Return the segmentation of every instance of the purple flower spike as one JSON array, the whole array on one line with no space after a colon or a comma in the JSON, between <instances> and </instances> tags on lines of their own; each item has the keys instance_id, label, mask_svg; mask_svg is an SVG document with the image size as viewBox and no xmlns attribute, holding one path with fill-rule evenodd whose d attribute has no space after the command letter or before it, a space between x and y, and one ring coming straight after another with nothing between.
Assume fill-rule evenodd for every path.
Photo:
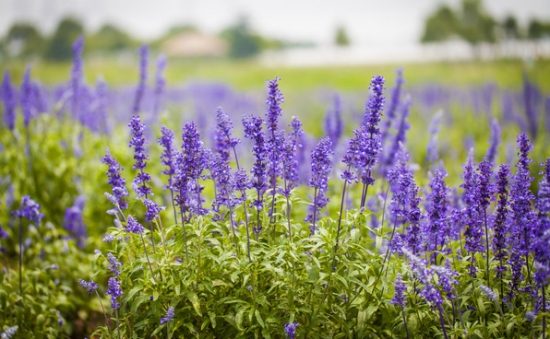
<instances>
[{"instance_id":1,"label":"purple flower spike","mask_svg":"<svg viewBox=\"0 0 550 339\"><path fill-rule=\"evenodd\" d=\"M168 189L173 190L173 177L176 173L176 162L177 151L174 146L173 141L174 137L174 133L169 129L165 126L162 126L161 131L162 137L158 139L158 143L163 147L164 151L161 156L161 163L166 166L166 169L163 171L161 173L169 176L168 183L165 187Z\"/></svg>"},{"instance_id":2,"label":"purple flower spike","mask_svg":"<svg viewBox=\"0 0 550 339\"><path fill-rule=\"evenodd\" d=\"M215 134L216 148L216 152L219 153L223 161L229 161L231 149L235 147L240 141L238 138L233 138L231 135L233 128L232 122L231 121L227 114L223 111L221 107L218 107L217 111L216 122L216 130Z\"/></svg>"},{"instance_id":3,"label":"purple flower spike","mask_svg":"<svg viewBox=\"0 0 550 339\"><path fill-rule=\"evenodd\" d=\"M24 125L27 129L33 116L33 88L31 79L30 75L31 69L29 65L25 71L22 84L21 85L21 108L23 117Z\"/></svg>"},{"instance_id":4,"label":"purple flower spike","mask_svg":"<svg viewBox=\"0 0 550 339\"><path fill-rule=\"evenodd\" d=\"M98 286L92 279L90 282L88 282L82 279L79 279L78 281L81 286L88 291L88 296L92 296L90 295L97 290Z\"/></svg>"},{"instance_id":5,"label":"purple flower spike","mask_svg":"<svg viewBox=\"0 0 550 339\"><path fill-rule=\"evenodd\" d=\"M308 185L314 188L314 194L315 194L313 203L310 207L309 213L305 221L312 221L314 228L319 210L327 205L328 199L326 196L326 192L328 189L328 176L331 170L331 165L330 156L334 153L332 150L332 143L329 137L320 139L315 149L311 153L311 167L312 175Z\"/></svg>"},{"instance_id":6,"label":"purple flower spike","mask_svg":"<svg viewBox=\"0 0 550 339\"><path fill-rule=\"evenodd\" d=\"M267 186L267 175L266 168L267 150L264 133L262 130L262 120L260 117L250 116L243 116L243 122L245 137L253 140L254 144L253 149L253 153L256 159L251 171L252 177L252 187L257 190L257 199L252 204L257 210L261 210L263 206L263 194Z\"/></svg>"},{"instance_id":7,"label":"purple flower spike","mask_svg":"<svg viewBox=\"0 0 550 339\"><path fill-rule=\"evenodd\" d=\"M344 127L343 128L342 111L342 106L340 96L335 93L333 101L333 107L327 111L324 120L324 126L323 124L325 134L330 138L335 148L340 139L342 135Z\"/></svg>"},{"instance_id":8,"label":"purple flower spike","mask_svg":"<svg viewBox=\"0 0 550 339\"><path fill-rule=\"evenodd\" d=\"M538 195L536 203L536 207L538 210L538 225L537 225L534 250L537 270L535 274L535 280L539 287L546 286L550 277L550 252L548 245L550 242L550 159L549 157L543 165L542 163L543 169L540 174L542 174L542 178L539 184Z\"/></svg>"},{"instance_id":9,"label":"purple flower spike","mask_svg":"<svg viewBox=\"0 0 550 339\"><path fill-rule=\"evenodd\" d=\"M534 196L530 189L530 184L533 179L530 174L529 165L531 161L528 156L532 148L527 135L522 134L517 137L519 159L516 165L516 173L513 177L514 181L511 187L510 195L511 195L512 222L510 231L512 247L513 250L511 255L512 277L511 285L512 291L516 290L518 285L521 280L521 273L522 267L525 263L523 258L528 259L529 254L534 236L536 218L530 202L534 200Z\"/></svg>"},{"instance_id":10,"label":"purple flower spike","mask_svg":"<svg viewBox=\"0 0 550 339\"><path fill-rule=\"evenodd\" d=\"M79 104L81 93L81 89L83 81L83 67L82 56L84 41L83 36L79 36L72 46L73 58L73 63L71 73L71 86L72 90L71 103L72 114L78 119L82 119L79 108Z\"/></svg>"},{"instance_id":11,"label":"purple flower spike","mask_svg":"<svg viewBox=\"0 0 550 339\"><path fill-rule=\"evenodd\" d=\"M175 315L175 310L173 306L171 306L166 312L166 313L165 317L161 318L160 323L161 325L165 323L173 322Z\"/></svg>"},{"instance_id":12,"label":"purple flower spike","mask_svg":"<svg viewBox=\"0 0 550 339\"><path fill-rule=\"evenodd\" d=\"M126 182L124 178L120 174L121 170L123 169L120 165L111 155L108 148L107 153L101 160L101 162L109 166L107 173L108 179L108 184L112 185L113 196L117 199L118 203L118 207L121 209L125 209L129 206L125 198L128 194L126 187Z\"/></svg>"},{"instance_id":13,"label":"purple flower spike","mask_svg":"<svg viewBox=\"0 0 550 339\"><path fill-rule=\"evenodd\" d=\"M465 210L463 213L463 223L467 226L464 234L466 239L465 242L465 248L471 255L470 275L473 275L476 271L474 267L475 256L473 255L477 252L482 252L484 248L481 243L483 235L482 225L482 221L480 213L481 206L480 205L480 179L475 170L475 165L473 159L473 149L471 149L469 153L468 160L464 167L464 173L462 177L465 180L461 186L464 190L463 196L463 200L465 204Z\"/></svg>"},{"instance_id":14,"label":"purple flower spike","mask_svg":"<svg viewBox=\"0 0 550 339\"><path fill-rule=\"evenodd\" d=\"M507 251L507 241L506 236L508 232L508 224L507 224L509 212L508 205L509 205L508 198L508 193L507 189L508 185L508 179L510 171L508 165L504 164L499 167L499 170L497 175L496 192L498 199L495 216L492 225L494 233L493 240L493 244L494 260L499 263L496 269L497 278L501 279L503 278L503 274L506 270L505 262L508 256Z\"/></svg>"},{"instance_id":15,"label":"purple flower spike","mask_svg":"<svg viewBox=\"0 0 550 339\"><path fill-rule=\"evenodd\" d=\"M125 229L128 232L137 234L141 234L144 232L144 228L134 217L130 215L127 220L127 225Z\"/></svg>"},{"instance_id":16,"label":"purple flower spike","mask_svg":"<svg viewBox=\"0 0 550 339\"><path fill-rule=\"evenodd\" d=\"M76 238L79 246L82 247L84 246L84 241L87 236L87 229L84 224L83 217L83 212L85 200L85 196L80 196L75 199L75 202L72 207L66 209L63 224L64 228L73 236Z\"/></svg>"},{"instance_id":17,"label":"purple flower spike","mask_svg":"<svg viewBox=\"0 0 550 339\"><path fill-rule=\"evenodd\" d=\"M146 198L146 199L142 200L146 208L146 216L145 214L146 221L151 221L157 217L159 215L160 211L164 210L166 208L163 206L159 206L154 202L151 200Z\"/></svg>"},{"instance_id":18,"label":"purple flower spike","mask_svg":"<svg viewBox=\"0 0 550 339\"><path fill-rule=\"evenodd\" d=\"M122 288L121 290L120 282L115 279L115 278L111 277L108 281L108 289L105 294L111 295L111 304L112 308L116 310L120 307L120 303L117 300L117 298L123 295Z\"/></svg>"},{"instance_id":19,"label":"purple flower spike","mask_svg":"<svg viewBox=\"0 0 550 339\"><path fill-rule=\"evenodd\" d=\"M39 226L44 215L40 211L40 205L38 204L27 195L22 198L20 209L12 212L12 215L26 218L28 220L33 223L37 226Z\"/></svg>"},{"instance_id":20,"label":"purple flower spike","mask_svg":"<svg viewBox=\"0 0 550 339\"><path fill-rule=\"evenodd\" d=\"M10 75L7 70L3 72L3 77L2 84L0 90L0 97L3 103L4 109L4 121L9 130L11 131L15 128L16 114L16 108L17 104L15 96L14 89L12 85Z\"/></svg>"},{"instance_id":21,"label":"purple flower spike","mask_svg":"<svg viewBox=\"0 0 550 339\"><path fill-rule=\"evenodd\" d=\"M389 131L396 117L397 110L401 103L401 99L402 87L405 82L403 75L403 69L399 68L396 72L396 76L395 85L391 92L391 99L388 107L386 111L386 117L381 127L381 142L384 147L389 135Z\"/></svg>"},{"instance_id":22,"label":"purple flower spike","mask_svg":"<svg viewBox=\"0 0 550 339\"><path fill-rule=\"evenodd\" d=\"M282 193L287 197L289 197L292 190L296 185L298 180L298 171L297 150L303 146L298 142L303 133L302 124L297 117L293 117L292 121L290 125L292 127L292 131L289 135L285 143L282 157L283 165L283 175L285 186Z\"/></svg>"},{"instance_id":23,"label":"purple flower spike","mask_svg":"<svg viewBox=\"0 0 550 339\"><path fill-rule=\"evenodd\" d=\"M275 131L278 129L278 118L282 115L282 111L280 105L284 100L284 98L278 87L278 81L282 79L277 77L272 80L268 80L268 96L266 102L268 106L268 110L266 113L266 120L267 130L273 133Z\"/></svg>"},{"instance_id":24,"label":"purple flower spike","mask_svg":"<svg viewBox=\"0 0 550 339\"><path fill-rule=\"evenodd\" d=\"M146 142L144 135L144 130L145 126L141 124L139 116L133 116L131 121L128 126L131 128L132 138L129 143L129 147L134 147L134 158L135 162L132 169L138 169L139 171L133 182L137 187L137 192L138 196L148 198L148 196L153 195L151 188L147 186L147 182L151 182L151 178L149 174L144 172L146 165L146 160L148 160L148 156L146 155L144 146Z\"/></svg>"},{"instance_id":25,"label":"purple flower spike","mask_svg":"<svg viewBox=\"0 0 550 339\"><path fill-rule=\"evenodd\" d=\"M161 108L161 104L162 98L166 85L166 81L164 76L164 72L166 68L167 64L167 60L164 55L160 55L157 59L157 66L155 74L155 98L153 110L153 117L157 116Z\"/></svg>"},{"instance_id":26,"label":"purple flower spike","mask_svg":"<svg viewBox=\"0 0 550 339\"><path fill-rule=\"evenodd\" d=\"M285 324L284 327L285 335L286 335L288 339L295 339L296 333L296 328L297 328L299 324L296 322L297 323L293 323Z\"/></svg>"},{"instance_id":27,"label":"purple flower spike","mask_svg":"<svg viewBox=\"0 0 550 339\"><path fill-rule=\"evenodd\" d=\"M395 281L395 291L394 298L389 302L392 304L398 305L401 307L405 307L406 305L406 298L405 293L407 289L406 285L403 283L402 279L401 274L398 274Z\"/></svg>"},{"instance_id":28,"label":"purple flower spike","mask_svg":"<svg viewBox=\"0 0 550 339\"><path fill-rule=\"evenodd\" d=\"M501 142L501 127L496 118L494 118L491 122L491 136L489 140L490 144L490 146L485 157L489 162L494 163L495 163L495 159L497 154L497 150Z\"/></svg>"},{"instance_id":29,"label":"purple flower spike","mask_svg":"<svg viewBox=\"0 0 550 339\"><path fill-rule=\"evenodd\" d=\"M201 192L204 187L198 183L202 173L208 164L208 158L203 146L200 136L193 122L189 122L183 127L182 138L182 152L176 161L177 167L177 172L174 185L178 192L175 200L182 210L182 213L192 212L196 215L202 215L204 212L202 205L203 200L201 196Z\"/></svg>"},{"instance_id":30,"label":"purple flower spike","mask_svg":"<svg viewBox=\"0 0 550 339\"><path fill-rule=\"evenodd\" d=\"M140 113L142 108L141 105L145 93L146 87L147 78L148 62L148 46L145 44L139 48L140 62L140 77L138 86L136 90L136 94L132 111L134 115Z\"/></svg>"},{"instance_id":31,"label":"purple flower spike","mask_svg":"<svg viewBox=\"0 0 550 339\"><path fill-rule=\"evenodd\" d=\"M435 251L441 246L446 243L445 240L449 235L449 228L447 222L447 194L448 190L443 179L447 175L444 169L437 168L431 177L429 185L431 191L427 198L427 205L426 209L428 214L428 227L426 236L429 237L428 250Z\"/></svg>"},{"instance_id":32,"label":"purple flower spike","mask_svg":"<svg viewBox=\"0 0 550 339\"><path fill-rule=\"evenodd\" d=\"M109 265L108 266L108 270L112 273L117 277L120 275L120 268L122 265L114 255L110 253L109 252L107 257Z\"/></svg>"}]
</instances>

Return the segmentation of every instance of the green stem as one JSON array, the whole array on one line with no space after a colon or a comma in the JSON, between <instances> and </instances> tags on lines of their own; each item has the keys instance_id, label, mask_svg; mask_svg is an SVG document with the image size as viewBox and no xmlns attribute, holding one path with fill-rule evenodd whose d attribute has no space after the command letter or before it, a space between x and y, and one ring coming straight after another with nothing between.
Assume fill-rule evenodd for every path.
<instances>
[{"instance_id":1,"label":"green stem","mask_svg":"<svg viewBox=\"0 0 550 339\"><path fill-rule=\"evenodd\" d=\"M148 264L149 267L153 278L156 284L156 279L154 274L152 268L147 251L145 244L144 237L143 238L143 233L140 233L141 238L144 249L144 253L145 253Z\"/></svg>"}]
</instances>

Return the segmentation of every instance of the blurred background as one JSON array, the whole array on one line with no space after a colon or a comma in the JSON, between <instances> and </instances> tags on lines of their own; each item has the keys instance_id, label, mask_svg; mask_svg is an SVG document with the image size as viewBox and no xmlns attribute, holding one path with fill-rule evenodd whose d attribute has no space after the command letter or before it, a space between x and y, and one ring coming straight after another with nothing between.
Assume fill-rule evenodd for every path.
<instances>
[{"instance_id":1,"label":"blurred background","mask_svg":"<svg viewBox=\"0 0 550 339\"><path fill-rule=\"evenodd\" d=\"M264 71L275 67L285 73L285 69L322 68L350 69L350 72L369 71L368 67L439 64L436 68L420 66L418 76L427 81L447 80L461 82L463 69L455 70L452 65L492 64L512 59L525 67L532 67L533 63L550 58L550 0L414 0L391 0L385 1L363 0L322 1L314 0L283 0L274 2L251 0L96 0L0 0L0 65L16 74L21 73L27 63L34 63L38 78L47 83L65 80L67 72L55 72L72 59L71 45L80 34L85 35L85 58L90 68L90 81L100 73L111 83L135 82L137 74L120 72L120 68L136 67L138 60L136 49L143 43L148 43L153 54L165 54L170 62L168 80L183 81L191 77L228 81L238 87L247 87L248 81L240 79L255 76L241 74L252 66L260 81L273 77L273 70ZM331 80L329 75L320 79L304 71L300 77L306 87L308 82L323 81L329 86L341 87L352 86L349 80ZM476 81L476 68L468 72L468 81ZM483 71L478 77L501 82L507 79L489 79ZM416 76L414 70L410 75L414 83ZM119 72L112 71L113 66L118 66ZM228 69L228 64L237 68Z\"/></svg>"}]
</instances>

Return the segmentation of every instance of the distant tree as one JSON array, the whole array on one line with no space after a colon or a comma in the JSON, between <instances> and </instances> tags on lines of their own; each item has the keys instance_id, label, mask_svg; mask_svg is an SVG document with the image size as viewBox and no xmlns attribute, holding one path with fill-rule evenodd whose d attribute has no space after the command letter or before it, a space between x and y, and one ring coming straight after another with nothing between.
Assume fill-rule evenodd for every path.
<instances>
[{"instance_id":1,"label":"distant tree","mask_svg":"<svg viewBox=\"0 0 550 339\"><path fill-rule=\"evenodd\" d=\"M457 16L451 8L443 5L438 8L436 12L429 16L426 21L424 31L421 40L422 43L431 42L443 41L457 35L458 28L458 23Z\"/></svg>"},{"instance_id":2,"label":"distant tree","mask_svg":"<svg viewBox=\"0 0 550 339\"><path fill-rule=\"evenodd\" d=\"M350 41L347 34L345 30L342 26L341 26L337 28L335 38L335 44L338 46L346 46L350 45Z\"/></svg>"},{"instance_id":3,"label":"distant tree","mask_svg":"<svg viewBox=\"0 0 550 339\"><path fill-rule=\"evenodd\" d=\"M27 57L37 56L41 54L45 45L45 40L36 28L32 24L26 23L14 23L9 30L4 40L4 47L7 54L11 56L28 58Z\"/></svg>"},{"instance_id":4,"label":"distant tree","mask_svg":"<svg viewBox=\"0 0 550 339\"><path fill-rule=\"evenodd\" d=\"M496 22L484 9L481 0L462 0L462 10L459 31L460 36L473 45L476 45L481 42L495 42L496 40L495 32Z\"/></svg>"},{"instance_id":5,"label":"distant tree","mask_svg":"<svg viewBox=\"0 0 550 339\"><path fill-rule=\"evenodd\" d=\"M528 38L531 39L539 39L546 38L544 37L550 38L550 22L542 22L538 20L534 19L533 19L529 22L528 29Z\"/></svg>"},{"instance_id":6,"label":"distant tree","mask_svg":"<svg viewBox=\"0 0 550 339\"><path fill-rule=\"evenodd\" d=\"M261 49L261 38L251 33L247 18L242 16L238 21L237 24L223 31L221 36L228 41L230 47L229 56L233 58L244 58L253 56L259 53Z\"/></svg>"},{"instance_id":7,"label":"distant tree","mask_svg":"<svg viewBox=\"0 0 550 339\"><path fill-rule=\"evenodd\" d=\"M87 49L91 51L97 50L98 51L103 51L114 52L134 48L136 44L128 34L117 27L111 24L107 24L102 27L94 34L89 37L87 43Z\"/></svg>"},{"instance_id":8,"label":"distant tree","mask_svg":"<svg viewBox=\"0 0 550 339\"><path fill-rule=\"evenodd\" d=\"M53 35L49 41L48 44L45 55L45 59L56 61L63 61L70 60L72 56L72 44L84 31L82 25L75 19L66 18L59 23Z\"/></svg>"},{"instance_id":9,"label":"distant tree","mask_svg":"<svg viewBox=\"0 0 550 339\"><path fill-rule=\"evenodd\" d=\"M508 15L501 24L505 40L506 39L517 39L521 38L520 31L517 21L515 17L511 15Z\"/></svg>"}]
</instances>

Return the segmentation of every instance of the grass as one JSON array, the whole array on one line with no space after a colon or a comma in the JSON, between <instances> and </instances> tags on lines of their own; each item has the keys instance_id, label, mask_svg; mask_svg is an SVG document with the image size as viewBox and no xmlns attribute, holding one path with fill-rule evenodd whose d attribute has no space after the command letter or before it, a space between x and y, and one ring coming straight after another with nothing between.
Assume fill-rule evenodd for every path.
<instances>
[{"instance_id":1,"label":"grass","mask_svg":"<svg viewBox=\"0 0 550 339\"><path fill-rule=\"evenodd\" d=\"M524 72L545 91L550 90L550 82L544 80L550 78L550 60L539 60L528 62L517 60L503 60L495 62L475 61L474 62L409 64L397 65L397 64L331 67L268 67L249 61L210 60L169 60L167 79L169 86L195 79L225 82L240 90L248 90L257 89L259 84L266 80L278 76L284 80L281 84L282 90L294 92L322 87L344 91L362 90L367 88L371 77L376 74L383 74L391 85L394 81L394 72L397 67L403 66L408 84L416 85L434 82L459 86L469 86L492 82L503 88L518 89L521 85ZM86 80L90 83L94 82L99 74L112 86L135 84L138 80L138 55L130 57L115 59L86 58L85 63ZM54 84L67 81L70 74L71 63L49 63L38 61L32 63L32 76L47 84ZM27 63L22 61L15 61L1 64L0 68L9 70L15 82L19 82ZM151 60L150 77L153 77L153 60Z\"/></svg>"}]
</instances>

